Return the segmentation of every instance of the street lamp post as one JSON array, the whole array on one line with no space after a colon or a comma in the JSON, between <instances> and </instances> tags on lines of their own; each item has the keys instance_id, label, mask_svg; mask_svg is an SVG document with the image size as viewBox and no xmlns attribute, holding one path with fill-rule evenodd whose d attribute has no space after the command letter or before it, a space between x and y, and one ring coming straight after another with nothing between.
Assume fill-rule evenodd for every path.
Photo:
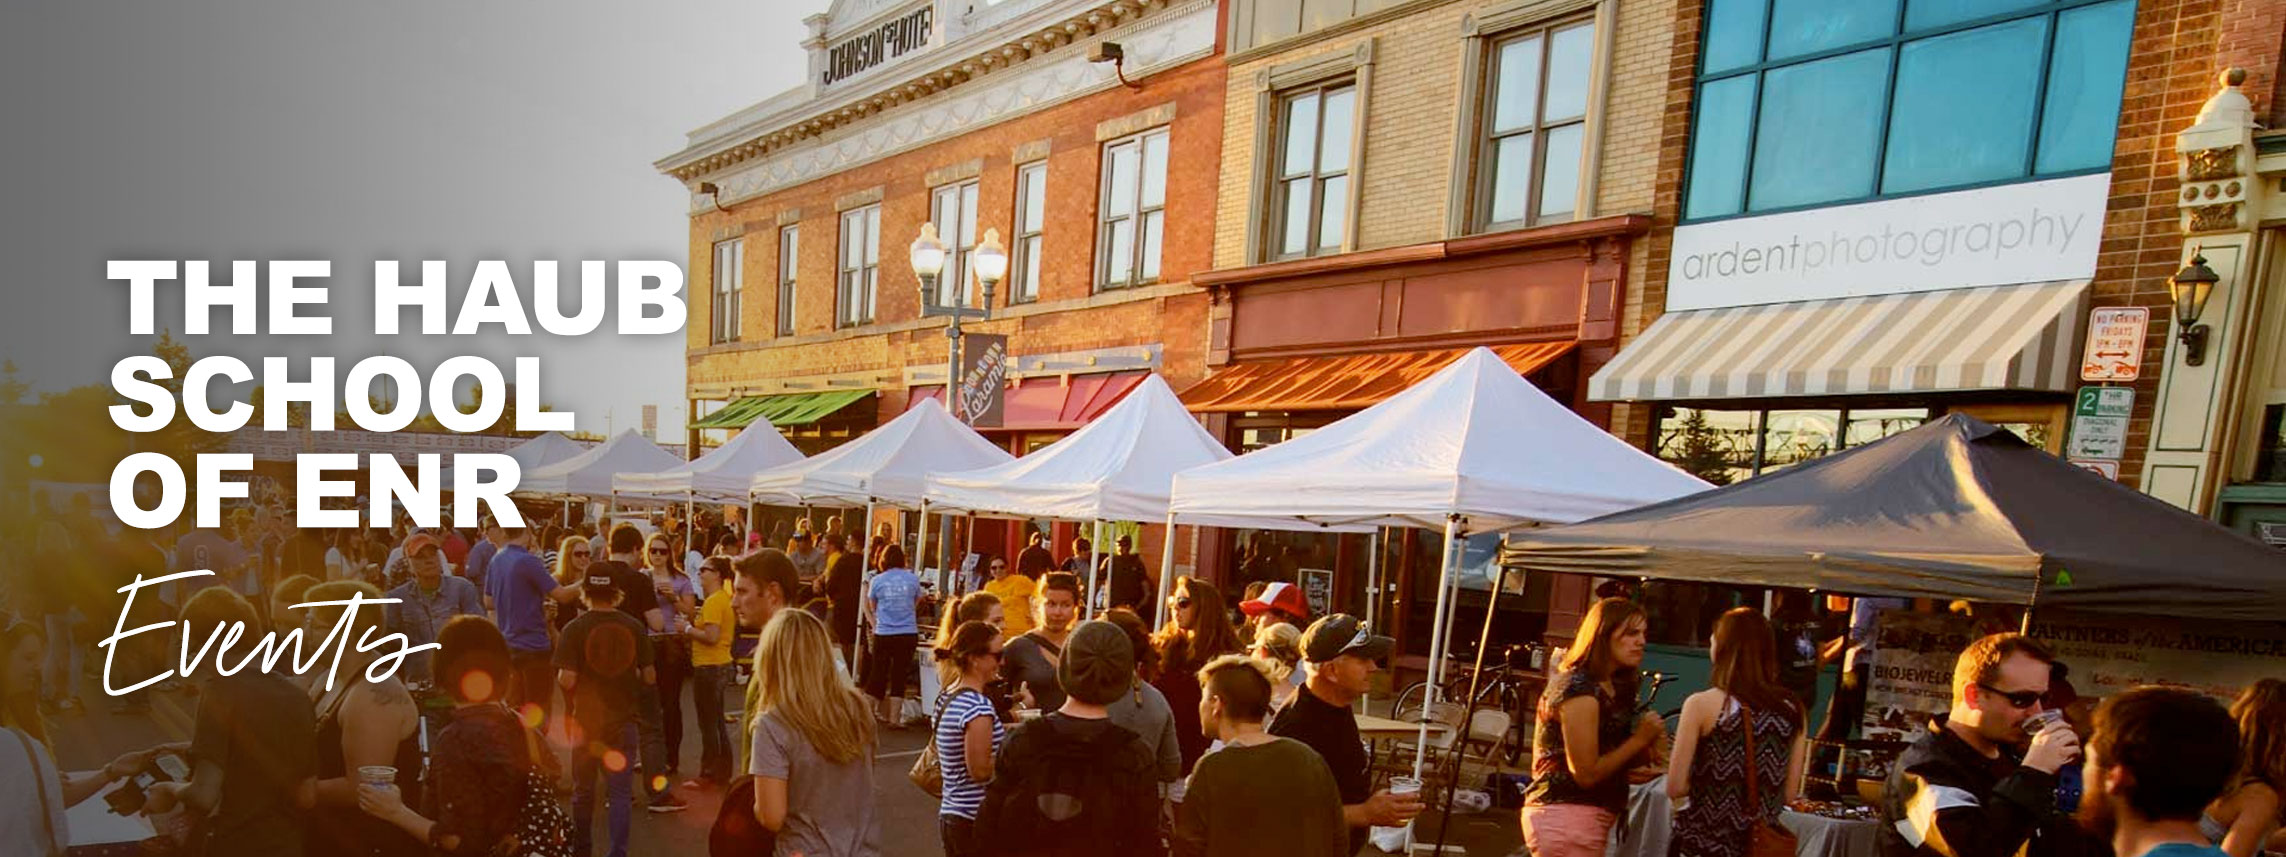
<instances>
[{"instance_id":1,"label":"street lamp post","mask_svg":"<svg viewBox=\"0 0 2286 857\"><path fill-rule=\"evenodd\" d=\"M968 308L963 272L957 269L949 273L956 280L952 298L946 305L935 302L935 290L939 277L943 275L948 252L933 223L925 223L909 250L911 263L919 279L918 305L920 317L944 316L950 319L945 332L948 344L948 360L943 402L958 421L968 422L959 396L964 319L990 320L996 285L1007 271L1008 257L995 228L986 230L981 242L961 260L975 272L982 287L982 308ZM949 517L940 531L940 592L949 591L948 581L954 568L949 555L953 544ZM927 503L922 502L922 547L927 539Z\"/></svg>"},{"instance_id":2,"label":"street lamp post","mask_svg":"<svg viewBox=\"0 0 2286 857\"><path fill-rule=\"evenodd\" d=\"M936 286L945 266L947 251L933 223L924 223L920 234L910 246L910 261L919 279L918 302L920 317L947 317L948 361L946 382L944 387L945 403L957 418L967 421L956 398L961 377L961 343L964 319L990 320L996 285L1007 272L1008 256L995 228L987 229L982 240L964 260L974 271L982 287L982 307L967 307L965 289L958 287L963 271L949 272L956 280L956 290L950 304L939 304L935 299Z\"/></svg>"}]
</instances>

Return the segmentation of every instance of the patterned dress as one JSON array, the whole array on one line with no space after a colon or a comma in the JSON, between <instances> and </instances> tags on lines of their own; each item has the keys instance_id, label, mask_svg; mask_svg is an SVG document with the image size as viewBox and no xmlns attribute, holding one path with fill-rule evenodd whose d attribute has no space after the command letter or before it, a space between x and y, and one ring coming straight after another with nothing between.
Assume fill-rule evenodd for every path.
<instances>
[{"instance_id":1,"label":"patterned dress","mask_svg":"<svg viewBox=\"0 0 2286 857\"><path fill-rule=\"evenodd\" d=\"M1747 810L1745 712L1735 699L1725 698L1723 709L1712 729L1700 739L1689 775L1690 791L1686 804L1673 812L1672 857L1744 857L1750 832L1757 819L1775 822L1784 802L1783 782L1797 728L1790 711L1753 711L1757 797L1762 805L1758 813Z\"/></svg>"}]
</instances>

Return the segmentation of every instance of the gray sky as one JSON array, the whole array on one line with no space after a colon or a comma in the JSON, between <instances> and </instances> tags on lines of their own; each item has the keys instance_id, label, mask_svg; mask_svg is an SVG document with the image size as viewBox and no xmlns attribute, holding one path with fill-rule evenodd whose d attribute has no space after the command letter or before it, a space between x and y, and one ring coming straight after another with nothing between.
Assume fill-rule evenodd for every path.
<instances>
[{"instance_id":1,"label":"gray sky","mask_svg":"<svg viewBox=\"0 0 2286 857\"><path fill-rule=\"evenodd\" d=\"M373 259L453 260L456 302L473 259L505 259L523 273L532 259L560 259L569 275L583 259L659 258L689 265L683 189L649 165L682 145L683 133L801 82L800 18L824 9L828 0L682 0L669 4L585 2L336 2L332 0L226 0L194 3L39 0L0 6L0 75L7 221L1 231L0 356L13 360L38 390L104 382L118 357L148 351L149 340L127 334L126 286L103 279L104 261L115 258L212 259L218 280L231 259L331 259L334 337L191 337L194 354L341 358L339 372L364 355L398 354L425 368L454 353L493 357L507 373L518 354L543 358L542 398L579 414L580 429L601 432L613 410L620 430L636 424L642 403L660 404L662 440L680 440L683 337L373 336L369 289ZM160 323L181 332L179 303L161 302Z\"/></svg>"}]
</instances>

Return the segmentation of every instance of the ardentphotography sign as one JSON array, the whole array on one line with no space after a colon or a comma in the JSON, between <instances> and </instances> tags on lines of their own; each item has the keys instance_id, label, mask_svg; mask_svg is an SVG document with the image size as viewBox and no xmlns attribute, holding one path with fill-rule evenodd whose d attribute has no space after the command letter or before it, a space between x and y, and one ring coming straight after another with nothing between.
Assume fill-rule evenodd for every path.
<instances>
[{"instance_id":1,"label":"ardentphotography sign","mask_svg":"<svg viewBox=\"0 0 2286 857\"><path fill-rule=\"evenodd\" d=\"M2108 173L1677 226L1675 230L1666 310L1677 311L2091 278L2094 272L2109 184Z\"/></svg>"}]
</instances>

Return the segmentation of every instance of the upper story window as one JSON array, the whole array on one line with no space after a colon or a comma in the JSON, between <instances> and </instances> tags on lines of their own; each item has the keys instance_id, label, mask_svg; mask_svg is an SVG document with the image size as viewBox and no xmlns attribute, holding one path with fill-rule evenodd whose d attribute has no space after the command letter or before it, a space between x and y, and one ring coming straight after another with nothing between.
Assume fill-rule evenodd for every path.
<instances>
[{"instance_id":1,"label":"upper story window","mask_svg":"<svg viewBox=\"0 0 2286 857\"><path fill-rule=\"evenodd\" d=\"M795 317L796 307L795 296L799 254L799 225L788 225L780 229L778 251L778 278L776 294L776 333L780 336L789 336L795 334Z\"/></svg>"},{"instance_id":2,"label":"upper story window","mask_svg":"<svg viewBox=\"0 0 2286 857\"><path fill-rule=\"evenodd\" d=\"M1012 304L1038 300L1040 289L1041 254L1044 221L1047 165L1044 160L1021 165L1016 171L1014 239L1010 249L1012 253L1008 302Z\"/></svg>"},{"instance_id":3,"label":"upper story window","mask_svg":"<svg viewBox=\"0 0 2286 857\"><path fill-rule=\"evenodd\" d=\"M1169 134L1163 127L1106 143L1104 147L1098 209L1097 282L1099 290L1131 287L1154 282L1159 277L1164 221Z\"/></svg>"},{"instance_id":4,"label":"upper story window","mask_svg":"<svg viewBox=\"0 0 2286 857\"><path fill-rule=\"evenodd\" d=\"M1685 218L1768 211L2104 169L2111 161L2135 8L2132 0L1707 0L1706 32L1698 81Z\"/></svg>"},{"instance_id":5,"label":"upper story window","mask_svg":"<svg viewBox=\"0 0 2286 857\"><path fill-rule=\"evenodd\" d=\"M976 288L968 265L978 239L977 217L978 181L970 180L936 188L931 193L931 219L947 249L944 264L936 283L932 299L937 306L968 306L973 299Z\"/></svg>"},{"instance_id":6,"label":"upper story window","mask_svg":"<svg viewBox=\"0 0 2286 857\"><path fill-rule=\"evenodd\" d=\"M732 239L716 243L713 249L711 316L710 343L715 344L738 341L740 334L740 297L742 289L743 239Z\"/></svg>"},{"instance_id":7,"label":"upper story window","mask_svg":"<svg viewBox=\"0 0 2286 857\"><path fill-rule=\"evenodd\" d=\"M1576 19L1531 26L1502 35L1488 45L1479 106L1474 222L1477 232L1571 220L1577 214L1593 69L1595 23Z\"/></svg>"},{"instance_id":8,"label":"upper story window","mask_svg":"<svg viewBox=\"0 0 2286 857\"><path fill-rule=\"evenodd\" d=\"M1271 204L1267 208L1267 246L1276 260L1339 252L1346 246L1350 227L1351 171L1357 87L1351 75L1341 79L1286 92L1280 96L1275 140L1277 167L1272 179Z\"/></svg>"},{"instance_id":9,"label":"upper story window","mask_svg":"<svg viewBox=\"0 0 2286 857\"><path fill-rule=\"evenodd\" d=\"M841 328L869 323L874 320L878 281L880 205L874 204L841 213L840 245L837 257L836 324Z\"/></svg>"}]
</instances>

